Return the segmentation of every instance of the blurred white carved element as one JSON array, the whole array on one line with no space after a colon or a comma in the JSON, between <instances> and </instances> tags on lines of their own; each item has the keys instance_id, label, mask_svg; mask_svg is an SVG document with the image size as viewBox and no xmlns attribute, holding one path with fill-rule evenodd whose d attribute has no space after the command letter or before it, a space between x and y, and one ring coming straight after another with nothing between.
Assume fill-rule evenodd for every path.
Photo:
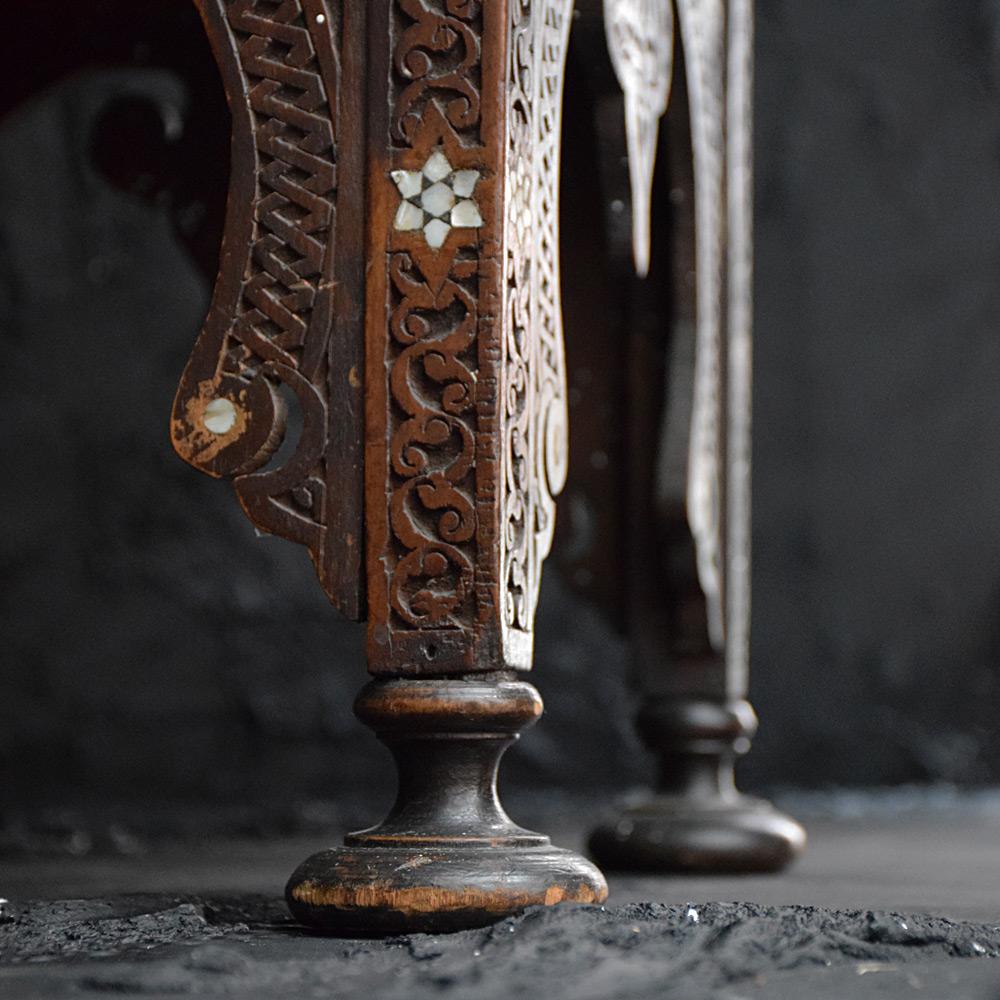
<instances>
[{"instance_id":1,"label":"blurred white carved element","mask_svg":"<svg viewBox=\"0 0 1000 1000\"><path fill-rule=\"evenodd\" d=\"M694 161L697 327L687 494L688 517L697 552L699 581L706 600L709 637L714 648L723 651L726 641L722 583L722 414L722 301L725 262L724 183L725 143L726 11L723 0L678 0L679 26L685 56Z\"/></svg>"},{"instance_id":2,"label":"blurred white carved element","mask_svg":"<svg viewBox=\"0 0 1000 1000\"><path fill-rule=\"evenodd\" d=\"M729 0L727 92L727 212L729 292L727 394L728 403L726 524L727 538L725 623L728 695L734 699L745 698L748 690L751 601L751 438L752 411L753 157L752 148L753 0Z\"/></svg>"},{"instance_id":3,"label":"blurred white carved element","mask_svg":"<svg viewBox=\"0 0 1000 1000\"><path fill-rule=\"evenodd\" d=\"M609 50L617 78L625 95L626 125L632 198L633 252L637 273L644 278L649 269L651 195L660 120L666 111L669 101L672 73L674 34L673 0L604 0L604 19Z\"/></svg>"}]
</instances>

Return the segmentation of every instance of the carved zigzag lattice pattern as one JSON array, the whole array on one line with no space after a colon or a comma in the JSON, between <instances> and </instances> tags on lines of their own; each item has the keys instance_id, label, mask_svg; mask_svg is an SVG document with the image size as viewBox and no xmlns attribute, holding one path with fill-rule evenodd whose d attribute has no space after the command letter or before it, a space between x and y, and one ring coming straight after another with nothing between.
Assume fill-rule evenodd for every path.
<instances>
[{"instance_id":1,"label":"carved zigzag lattice pattern","mask_svg":"<svg viewBox=\"0 0 1000 1000\"><path fill-rule=\"evenodd\" d=\"M325 553L327 460L325 456L330 392L328 350L333 308L335 231L337 90L339 83L339 62L334 33L333 5L326 0L227 0L225 10L245 88L255 161L250 250L223 356L226 373L250 381L262 375L294 396L303 426L293 450L280 467L257 471L236 480L236 489L246 512L259 527L308 546L325 588L329 569Z\"/></svg>"},{"instance_id":2,"label":"carved zigzag lattice pattern","mask_svg":"<svg viewBox=\"0 0 1000 1000\"><path fill-rule=\"evenodd\" d=\"M249 84L248 100L256 118L255 136L258 158L258 189L254 207L256 226L251 255L251 273L244 286L240 314L233 332L242 345L238 360L241 374L252 375L261 360L296 368L309 379L323 356L310 331L326 321L323 299L328 298L323 283L332 253L330 234L333 226L336 181L334 129L329 102L316 51L299 0L286 0L278 7L256 0L234 0L227 8L228 20L239 41L239 57Z\"/></svg>"}]
</instances>

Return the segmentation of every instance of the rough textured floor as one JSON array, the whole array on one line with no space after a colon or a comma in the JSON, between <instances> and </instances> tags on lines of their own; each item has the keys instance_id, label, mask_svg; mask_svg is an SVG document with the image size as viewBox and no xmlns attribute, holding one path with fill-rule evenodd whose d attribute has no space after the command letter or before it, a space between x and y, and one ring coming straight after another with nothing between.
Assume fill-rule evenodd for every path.
<instances>
[{"instance_id":1,"label":"rough textured floor","mask_svg":"<svg viewBox=\"0 0 1000 1000\"><path fill-rule=\"evenodd\" d=\"M611 878L612 897L607 906L531 910L492 928L447 936L418 936L380 941L343 941L311 935L292 926L280 901L280 884L294 862L317 845L314 839L213 842L197 849L156 847L131 856L0 860L0 891L10 898L0 917L0 996L16 998L110 995L121 997L190 996L388 998L595 998L750 998L929 997L1000 1000L1000 822L987 815L813 821L810 852L796 868L781 877L666 879L633 876Z\"/></svg>"},{"instance_id":2,"label":"rough textured floor","mask_svg":"<svg viewBox=\"0 0 1000 1000\"><path fill-rule=\"evenodd\" d=\"M912 995L996 998L1000 993L1000 927L895 913L717 903L674 906L648 902L605 907L537 908L487 929L444 936L416 936L380 941L342 941L305 934L290 926L279 903L267 898L194 899L126 896L92 901L31 903L11 907L0 932L6 965L0 972L0 994L14 998L86 994L275 997L413 998L437 996L489 1000L518 996L557 998L658 997L776 997L837 996L849 988L851 996Z\"/></svg>"}]
</instances>

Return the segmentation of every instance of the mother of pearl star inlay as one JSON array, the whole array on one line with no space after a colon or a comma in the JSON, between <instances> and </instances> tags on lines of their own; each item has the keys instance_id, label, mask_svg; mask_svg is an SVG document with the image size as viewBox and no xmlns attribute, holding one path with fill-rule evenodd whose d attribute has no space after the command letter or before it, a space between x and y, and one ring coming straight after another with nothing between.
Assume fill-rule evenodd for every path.
<instances>
[{"instance_id":1,"label":"mother of pearl star inlay","mask_svg":"<svg viewBox=\"0 0 1000 1000\"><path fill-rule=\"evenodd\" d=\"M391 176L402 198L395 217L395 229L402 231L422 230L428 245L435 250L442 246L452 228L476 228L484 224L481 214L472 196L482 174L476 169L454 170L443 151L438 149L431 153L421 170L393 170Z\"/></svg>"}]
</instances>

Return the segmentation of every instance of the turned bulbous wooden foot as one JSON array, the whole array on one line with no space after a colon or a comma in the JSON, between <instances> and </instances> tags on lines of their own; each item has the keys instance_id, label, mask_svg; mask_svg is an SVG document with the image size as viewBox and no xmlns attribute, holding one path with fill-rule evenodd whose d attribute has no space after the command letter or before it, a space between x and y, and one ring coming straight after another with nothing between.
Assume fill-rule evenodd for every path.
<instances>
[{"instance_id":1,"label":"turned bulbous wooden foot","mask_svg":"<svg viewBox=\"0 0 1000 1000\"><path fill-rule=\"evenodd\" d=\"M805 848L806 836L803 827L762 799L745 796L736 789L733 770L736 756L748 751L757 720L748 702L677 699L648 700L639 713L638 727L644 742L659 754L661 772L657 792L623 809L619 816L599 826L590 837L590 850L600 865L610 869L673 872L736 873L775 872L785 867Z\"/></svg>"},{"instance_id":2,"label":"turned bulbous wooden foot","mask_svg":"<svg viewBox=\"0 0 1000 1000\"><path fill-rule=\"evenodd\" d=\"M286 892L289 908L300 922L337 935L365 937L406 933L440 933L485 926L532 905L552 905L565 902L596 903L606 899L607 890L595 867L578 855L552 846L544 836L537 845L502 843L466 848L457 845L378 847L363 845L325 850L309 858L293 874Z\"/></svg>"},{"instance_id":3,"label":"turned bulbous wooden foot","mask_svg":"<svg viewBox=\"0 0 1000 1000\"><path fill-rule=\"evenodd\" d=\"M307 859L292 875L285 894L293 915L304 923L332 933L363 936L415 932L442 932L487 925L526 907L567 902L600 903L608 892L601 873L583 857L551 845L548 837L522 829L506 816L496 794L498 760L521 731L541 714L541 700L532 685L517 681L420 679L372 682L362 691L355 710L393 752L399 775L398 799L386 820L375 828L348 835L343 847L322 851Z\"/></svg>"}]
</instances>

